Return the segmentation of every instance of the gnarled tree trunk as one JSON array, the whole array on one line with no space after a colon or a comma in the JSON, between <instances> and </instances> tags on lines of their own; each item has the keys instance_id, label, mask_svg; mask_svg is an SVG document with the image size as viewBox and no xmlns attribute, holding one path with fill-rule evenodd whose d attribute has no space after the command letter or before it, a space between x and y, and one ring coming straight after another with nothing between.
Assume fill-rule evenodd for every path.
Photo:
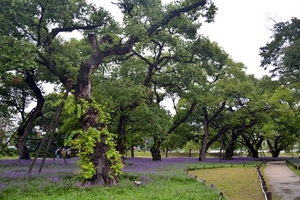
<instances>
[{"instance_id":1,"label":"gnarled tree trunk","mask_svg":"<svg viewBox=\"0 0 300 200\"><path fill-rule=\"evenodd\" d=\"M25 122L18 128L17 132L19 137L16 145L19 155L19 159L26 159L26 160L30 159L29 151L28 150L26 146L26 142L30 131L36 118L38 118L41 114L42 109L44 104L44 99L40 89L38 87L35 82L34 77L34 71L32 70L30 71L26 71L26 76L25 81L27 85L31 88L35 95L37 100L37 104Z\"/></svg>"},{"instance_id":2,"label":"gnarled tree trunk","mask_svg":"<svg viewBox=\"0 0 300 200\"><path fill-rule=\"evenodd\" d=\"M161 150L160 152L161 141L159 141L154 135L154 143L150 149L150 150L152 157L153 161L161 161Z\"/></svg>"}]
</instances>

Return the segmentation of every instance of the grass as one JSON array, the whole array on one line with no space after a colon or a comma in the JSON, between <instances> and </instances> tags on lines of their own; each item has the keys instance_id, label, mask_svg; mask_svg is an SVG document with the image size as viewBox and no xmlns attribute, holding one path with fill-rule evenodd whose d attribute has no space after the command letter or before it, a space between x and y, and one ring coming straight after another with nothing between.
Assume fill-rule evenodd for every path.
<instances>
[{"instance_id":1,"label":"grass","mask_svg":"<svg viewBox=\"0 0 300 200\"><path fill-rule=\"evenodd\" d=\"M187 176L183 171L186 166L186 162L195 162L187 159L169 159L159 162L154 162L150 159L136 159L127 159L127 164L124 169L124 173L121 177L122 179L121 183L117 184L113 187L104 187L87 185L83 187L75 180L74 172L78 169L73 159L67 160L69 164L65 164L62 159L59 160L47 159L41 174L37 174L37 170L41 160L37 160L37 165L29 176L26 174L32 161L23 161L19 162L15 159L5 160L0 160L0 200L18 200L16 199L31 200L37 199L45 200L51 199L59 200L90 199L111 200L115 199L130 200L151 199L155 200L184 199L195 199L216 200L220 196L212 189L194 179ZM135 179L142 182L141 186L137 187L134 183Z\"/></svg>"},{"instance_id":2,"label":"grass","mask_svg":"<svg viewBox=\"0 0 300 200\"><path fill-rule=\"evenodd\" d=\"M232 161L222 161L222 168L215 168L220 165L217 154L207 154L207 163L199 163L198 158L198 153L192 154L192 158L188 158L188 154L180 153L169 153L169 159L162 153L162 161L153 162L149 152L135 152L136 158L128 158L120 183L113 187L86 186L82 187L76 180L74 174L78 169L73 158L69 160L67 165L61 160L47 159L41 174L36 173L38 166L36 166L31 175L27 176L27 172L29 168L31 161L21 161L20 164L15 156L13 159L0 159L0 200L13 199L54 199L58 200L79 199L120 199L124 200L131 199L136 200L143 199L156 200L183 199L192 200L197 199L214 200L219 199L219 194L213 189L206 185L202 182L187 176L182 169L197 167L198 171L190 171L190 173L196 173L199 179L205 179L208 184L214 184L218 190L224 193L226 199L240 200L255 199L263 199L259 181L254 167L261 161L252 162L250 158L244 157L236 159ZM134 183L135 180L142 181L141 186L137 187ZM206 169L202 170L205 164ZM39 165L40 159L36 164Z\"/></svg>"},{"instance_id":3,"label":"grass","mask_svg":"<svg viewBox=\"0 0 300 200\"><path fill-rule=\"evenodd\" d=\"M287 163L287 165L289 168L290 169L297 175L300 176L300 170L296 170L292 165ZM291 162L295 165L300 166L300 160L299 159L297 160L291 160Z\"/></svg>"},{"instance_id":4,"label":"grass","mask_svg":"<svg viewBox=\"0 0 300 200\"><path fill-rule=\"evenodd\" d=\"M223 192L225 197L229 199L238 200L263 200L264 198L262 193L258 176L257 176L255 167L257 166L257 162L253 162L246 165L242 164L234 164L233 167L227 165L222 165L222 168L214 168L210 165L206 165L205 170L189 171L189 174L196 176L199 180L203 181L205 180L208 185L212 184L216 187L218 191Z\"/></svg>"}]
</instances>

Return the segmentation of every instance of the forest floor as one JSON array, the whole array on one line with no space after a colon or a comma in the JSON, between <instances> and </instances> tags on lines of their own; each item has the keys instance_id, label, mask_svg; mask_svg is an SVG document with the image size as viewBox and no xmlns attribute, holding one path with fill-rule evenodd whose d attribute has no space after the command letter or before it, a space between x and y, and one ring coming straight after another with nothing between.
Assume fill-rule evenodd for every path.
<instances>
[{"instance_id":1,"label":"forest floor","mask_svg":"<svg viewBox=\"0 0 300 200\"><path fill-rule=\"evenodd\" d=\"M272 199L275 200L300 200L300 177L298 176L292 171L287 166L285 161L268 161L264 170L264 176L265 174L267 180L267 184L270 185L272 193Z\"/></svg>"}]
</instances>

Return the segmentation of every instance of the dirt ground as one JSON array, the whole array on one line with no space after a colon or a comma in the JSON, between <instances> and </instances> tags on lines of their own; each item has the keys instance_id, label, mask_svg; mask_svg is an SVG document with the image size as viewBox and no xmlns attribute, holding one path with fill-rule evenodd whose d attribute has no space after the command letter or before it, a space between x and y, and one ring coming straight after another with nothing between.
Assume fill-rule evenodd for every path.
<instances>
[{"instance_id":1,"label":"dirt ground","mask_svg":"<svg viewBox=\"0 0 300 200\"><path fill-rule=\"evenodd\" d=\"M279 199L282 200L300 200L300 177L294 174L288 167L285 162L286 161L269 161L271 162L267 162L267 164L264 170L265 177L267 182L267 185L272 186L268 188L272 193L272 199L275 200ZM279 198L275 198L276 195Z\"/></svg>"}]
</instances>

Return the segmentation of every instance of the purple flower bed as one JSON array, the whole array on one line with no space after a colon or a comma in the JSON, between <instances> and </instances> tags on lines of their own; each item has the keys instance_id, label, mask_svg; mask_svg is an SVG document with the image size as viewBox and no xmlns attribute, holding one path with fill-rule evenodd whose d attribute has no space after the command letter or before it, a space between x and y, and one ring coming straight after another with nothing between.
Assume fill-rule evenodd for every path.
<instances>
[{"instance_id":1,"label":"purple flower bed","mask_svg":"<svg viewBox=\"0 0 300 200\"><path fill-rule=\"evenodd\" d=\"M128 158L125 162L125 166L123 170L123 172L127 172L152 173L158 173L160 172L165 173L167 169L171 167L174 170L183 170L189 166L194 166L198 164L202 164L204 162L200 162L199 163L198 158L163 158L162 161L154 161L153 162L151 158ZM235 164L241 163L239 164L246 163L251 161L260 160L248 157L241 157L239 158L235 158L232 160L221 160L221 163L237 163ZM220 163L220 159L218 158L207 158L205 162L206 163Z\"/></svg>"},{"instance_id":2,"label":"purple flower bed","mask_svg":"<svg viewBox=\"0 0 300 200\"><path fill-rule=\"evenodd\" d=\"M52 160L54 159L46 159L43 167L41 173L38 173L39 168L41 164L42 160L40 159L37 160L33 169L28 175L28 172L29 168L32 162L32 160L23 160L19 161L18 159L13 159L15 160L9 159L11 160L0 160L0 171L1 173L0 177L10 178L31 177L43 176L44 177L49 177L49 178L58 174L62 174L66 173L67 174L74 173L78 168L74 162L73 160L70 162L66 164L62 159Z\"/></svg>"}]
</instances>

